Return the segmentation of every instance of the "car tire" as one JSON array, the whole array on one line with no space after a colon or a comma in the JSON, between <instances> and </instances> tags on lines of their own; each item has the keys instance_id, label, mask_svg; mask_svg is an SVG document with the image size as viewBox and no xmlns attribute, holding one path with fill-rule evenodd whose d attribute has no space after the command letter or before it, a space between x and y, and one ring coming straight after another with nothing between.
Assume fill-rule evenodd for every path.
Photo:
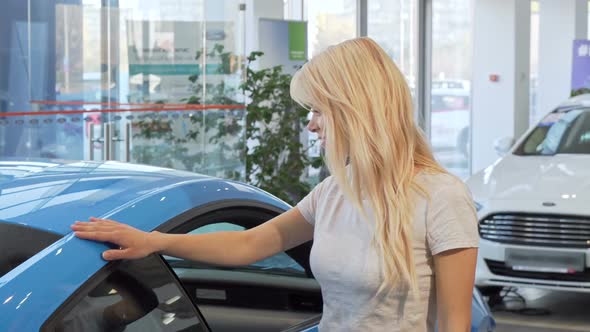
<instances>
[{"instance_id":1,"label":"car tire","mask_svg":"<svg viewBox=\"0 0 590 332\"><path fill-rule=\"evenodd\" d=\"M470 152L470 132L469 127L464 127L460 132L457 138L457 145L456 145L458 150L463 156L467 158L469 156Z\"/></svg>"}]
</instances>

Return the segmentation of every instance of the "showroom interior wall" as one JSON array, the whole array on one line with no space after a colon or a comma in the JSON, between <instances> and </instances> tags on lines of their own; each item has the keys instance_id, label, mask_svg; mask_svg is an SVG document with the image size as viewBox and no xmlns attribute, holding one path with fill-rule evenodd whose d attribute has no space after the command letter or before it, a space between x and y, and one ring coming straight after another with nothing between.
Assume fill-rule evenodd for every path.
<instances>
[{"instance_id":1,"label":"showroom interior wall","mask_svg":"<svg viewBox=\"0 0 590 332\"><path fill-rule=\"evenodd\" d=\"M246 29L245 33L246 49L246 54L249 54L254 51L258 51L258 22L260 18L281 19L284 17L285 5L283 2L274 0L245 0L246 8L245 12L246 18Z\"/></svg>"},{"instance_id":2,"label":"showroom interior wall","mask_svg":"<svg viewBox=\"0 0 590 332\"><path fill-rule=\"evenodd\" d=\"M473 69L472 114L472 171L477 172L494 162L498 157L494 149L494 140L503 137L516 137L523 133L528 127L529 100L530 2L518 0L479 0L475 2L474 21Z\"/></svg>"}]
</instances>

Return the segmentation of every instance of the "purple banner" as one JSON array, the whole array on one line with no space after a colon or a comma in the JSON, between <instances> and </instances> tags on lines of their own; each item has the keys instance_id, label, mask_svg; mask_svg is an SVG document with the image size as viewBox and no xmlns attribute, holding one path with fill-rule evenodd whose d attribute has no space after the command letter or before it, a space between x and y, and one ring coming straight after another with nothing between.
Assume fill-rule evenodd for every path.
<instances>
[{"instance_id":1,"label":"purple banner","mask_svg":"<svg viewBox=\"0 0 590 332\"><path fill-rule=\"evenodd\" d=\"M590 40L574 40L573 51L572 78L571 94L574 96L586 93L590 93Z\"/></svg>"}]
</instances>

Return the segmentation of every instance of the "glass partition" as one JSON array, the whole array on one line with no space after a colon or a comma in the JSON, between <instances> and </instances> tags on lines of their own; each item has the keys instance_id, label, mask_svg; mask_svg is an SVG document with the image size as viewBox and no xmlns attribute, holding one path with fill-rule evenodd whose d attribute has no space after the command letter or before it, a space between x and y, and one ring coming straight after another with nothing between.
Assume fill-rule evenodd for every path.
<instances>
[{"instance_id":1,"label":"glass partition","mask_svg":"<svg viewBox=\"0 0 590 332\"><path fill-rule=\"evenodd\" d=\"M13 140L17 157L77 160L117 160L192 171L213 176L244 179L245 161L245 108L240 105L219 105L214 107L197 105L192 106L180 105L172 107L152 106L153 107L85 110L59 110L11 113L7 113L0 117L0 148L6 148L6 132L18 130L22 133L17 140ZM54 138L49 145L44 139L48 134Z\"/></svg>"},{"instance_id":2,"label":"glass partition","mask_svg":"<svg viewBox=\"0 0 590 332\"><path fill-rule=\"evenodd\" d=\"M0 14L0 109L0 157L33 157L71 159L128 161L195 171L218 176L240 177L243 173L244 133L244 98L239 87L244 77L244 12L240 11L239 0L6 0L2 6L6 10Z\"/></svg>"},{"instance_id":3,"label":"glass partition","mask_svg":"<svg viewBox=\"0 0 590 332\"><path fill-rule=\"evenodd\" d=\"M464 179L470 175L471 137L470 124L471 120L472 23L472 16L473 0L432 0L432 53L431 112L430 137L435 156L441 164L454 174Z\"/></svg>"},{"instance_id":4,"label":"glass partition","mask_svg":"<svg viewBox=\"0 0 590 332\"><path fill-rule=\"evenodd\" d=\"M368 16L367 19L367 30L368 36L374 39L387 53L394 61L404 75L411 89L413 95L416 96L416 87L417 63L418 56L417 52L418 38L418 0L368 0L367 5Z\"/></svg>"}]
</instances>

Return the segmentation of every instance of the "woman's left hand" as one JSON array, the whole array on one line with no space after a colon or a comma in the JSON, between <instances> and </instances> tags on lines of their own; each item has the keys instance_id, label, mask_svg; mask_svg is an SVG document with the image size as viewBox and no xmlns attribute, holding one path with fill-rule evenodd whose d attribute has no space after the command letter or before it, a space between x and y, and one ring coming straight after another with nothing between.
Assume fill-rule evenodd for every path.
<instances>
[{"instance_id":1,"label":"woman's left hand","mask_svg":"<svg viewBox=\"0 0 590 332\"><path fill-rule=\"evenodd\" d=\"M119 249L113 249L105 251L102 256L106 260L133 259L143 258L157 250L150 239L150 233L144 232L125 224L111 220L95 218L91 217L89 222L75 222L71 227L77 237L84 239L112 243L120 247Z\"/></svg>"}]
</instances>

